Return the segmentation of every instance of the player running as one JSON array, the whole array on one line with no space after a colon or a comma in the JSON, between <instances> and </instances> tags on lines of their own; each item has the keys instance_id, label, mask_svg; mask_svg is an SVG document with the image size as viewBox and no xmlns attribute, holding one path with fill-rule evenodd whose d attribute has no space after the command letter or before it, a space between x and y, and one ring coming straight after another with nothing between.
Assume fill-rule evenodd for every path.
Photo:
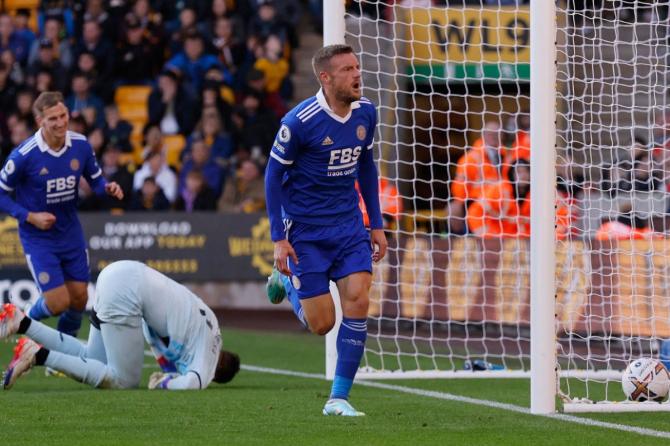
<instances>
[{"instance_id":1,"label":"player running","mask_svg":"<svg viewBox=\"0 0 670 446\"><path fill-rule=\"evenodd\" d=\"M29 315L36 320L60 314L58 330L75 336L81 324L82 313L86 306L89 275L88 257L83 232L76 213L79 181L82 175L98 195L107 194L121 200L124 192L116 182L107 183L96 161L92 148L83 135L68 130L69 116L62 95L57 92L43 92L34 102L33 111L40 129L13 150L0 173L0 211L9 213L19 221L19 234L30 271L42 295L31 309ZM10 193L15 193L15 200L11 199Z\"/></svg>"},{"instance_id":2,"label":"player running","mask_svg":"<svg viewBox=\"0 0 670 446\"><path fill-rule=\"evenodd\" d=\"M97 284L97 298L92 315L88 343L84 345L74 337L62 334L26 316L12 304L6 304L0 316L0 340L16 333L28 336L20 339L15 350L15 355L4 375L4 389L10 389L19 378L34 366L48 366L79 381L98 388L136 388L141 382L145 338L148 342L162 370L151 375L149 389L205 389L212 381L222 383L230 381L240 368L238 355L221 350L221 337L218 322L212 310L199 298L182 285L141 263L133 261L119 261L109 265L100 273Z\"/></svg>"},{"instance_id":3,"label":"player running","mask_svg":"<svg viewBox=\"0 0 670 446\"><path fill-rule=\"evenodd\" d=\"M277 269L268 280L268 296L271 302L278 303L287 295L298 318L314 333L324 335L334 327L335 310L329 287L330 279L336 282L342 305L343 319L337 337L338 360L330 397L323 409L324 415L363 416L348 403L349 393L364 351L367 333L368 294L371 283L372 262L383 258L387 247L379 204L377 171L373 158L373 141L376 125L376 111L374 105L361 95L361 75L359 63L351 47L346 45L331 45L318 50L312 61L314 71L322 87L317 94L298 105L284 117L272 148L265 179L266 199ZM371 232L366 231L358 204L359 197L355 185L357 179L369 214ZM373 255L372 244L376 247Z\"/></svg>"}]
</instances>

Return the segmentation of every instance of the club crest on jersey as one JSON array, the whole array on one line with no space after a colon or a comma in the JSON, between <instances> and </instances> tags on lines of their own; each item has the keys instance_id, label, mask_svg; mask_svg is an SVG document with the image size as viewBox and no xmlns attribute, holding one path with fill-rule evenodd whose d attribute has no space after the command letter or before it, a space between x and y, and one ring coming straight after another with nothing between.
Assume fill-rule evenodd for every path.
<instances>
[{"instance_id":1,"label":"club crest on jersey","mask_svg":"<svg viewBox=\"0 0 670 446\"><path fill-rule=\"evenodd\" d=\"M360 125L357 127L356 134L358 138L358 139L362 141L365 140L367 133L367 132L364 126L362 125Z\"/></svg>"},{"instance_id":2,"label":"club crest on jersey","mask_svg":"<svg viewBox=\"0 0 670 446\"><path fill-rule=\"evenodd\" d=\"M46 272L40 272L38 276L38 281L42 284L46 284L48 283L50 279L50 275Z\"/></svg>"},{"instance_id":3,"label":"club crest on jersey","mask_svg":"<svg viewBox=\"0 0 670 446\"><path fill-rule=\"evenodd\" d=\"M15 171L15 165L13 161L14 160L8 160L5 166L4 171L9 175L13 174Z\"/></svg>"},{"instance_id":4,"label":"club crest on jersey","mask_svg":"<svg viewBox=\"0 0 670 446\"><path fill-rule=\"evenodd\" d=\"M280 128L278 133L278 137L279 141L285 143L289 142L289 141L291 137L291 133L289 128L287 125L283 124Z\"/></svg>"},{"instance_id":5,"label":"club crest on jersey","mask_svg":"<svg viewBox=\"0 0 670 446\"><path fill-rule=\"evenodd\" d=\"M72 159L70 163L70 167L73 171L77 171L79 169L80 165L79 160L77 159Z\"/></svg>"},{"instance_id":6,"label":"club crest on jersey","mask_svg":"<svg viewBox=\"0 0 670 446\"><path fill-rule=\"evenodd\" d=\"M324 146L330 145L334 144L333 140L328 136L326 136L326 137L322 142L321 144Z\"/></svg>"}]
</instances>

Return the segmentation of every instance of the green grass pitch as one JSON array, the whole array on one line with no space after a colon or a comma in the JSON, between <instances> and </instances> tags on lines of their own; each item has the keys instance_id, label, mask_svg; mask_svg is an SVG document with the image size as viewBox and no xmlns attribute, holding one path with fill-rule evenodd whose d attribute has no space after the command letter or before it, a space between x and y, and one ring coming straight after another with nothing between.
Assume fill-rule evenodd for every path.
<instances>
[{"instance_id":1,"label":"green grass pitch","mask_svg":"<svg viewBox=\"0 0 670 446\"><path fill-rule=\"evenodd\" d=\"M323 380L282 376L242 370L233 382L226 385L213 385L205 391L173 392L140 390L124 391L95 390L65 378L45 377L40 368L19 380L12 391L0 392L0 425L4 445L215 445L454 445L462 444L485 445L631 445L670 444L670 440L598 427L592 427L497 409L360 386L354 386L352 401L358 409L367 412L367 417L355 419L328 418L321 415L321 409L328 394L329 383ZM242 364L322 374L324 367L323 339L307 334L291 334L223 329L224 348L240 353ZM390 384L448 393L526 406L529 400L529 382L525 380L418 380L394 381ZM670 432L670 414L611 414L589 415L594 419ZM0 360L6 364L11 356L12 343L0 343ZM153 370L151 358L146 358L144 386Z\"/></svg>"}]
</instances>

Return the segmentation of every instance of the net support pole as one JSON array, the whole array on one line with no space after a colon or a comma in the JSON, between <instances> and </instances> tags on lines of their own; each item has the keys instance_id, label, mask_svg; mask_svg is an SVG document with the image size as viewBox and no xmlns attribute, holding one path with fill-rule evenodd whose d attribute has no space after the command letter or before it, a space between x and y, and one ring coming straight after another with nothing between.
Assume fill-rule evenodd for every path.
<instances>
[{"instance_id":1,"label":"net support pole","mask_svg":"<svg viewBox=\"0 0 670 446\"><path fill-rule=\"evenodd\" d=\"M323 42L324 46L328 45L345 43L345 4L344 0L324 0L323 7ZM325 336L326 348L326 377L329 381L334 379L337 359L337 335L342 318L341 305L337 288L331 281L330 288L336 311L336 320L335 325L331 331Z\"/></svg>"},{"instance_id":2,"label":"net support pole","mask_svg":"<svg viewBox=\"0 0 670 446\"><path fill-rule=\"evenodd\" d=\"M530 0L530 65L531 161L531 245L530 249L531 325L531 413L538 414L552 413L556 409L555 399L557 384L556 370L555 319L555 222L554 218L556 197L555 171L556 137L555 110L556 76L555 68L556 56L556 8L554 0Z\"/></svg>"}]
</instances>

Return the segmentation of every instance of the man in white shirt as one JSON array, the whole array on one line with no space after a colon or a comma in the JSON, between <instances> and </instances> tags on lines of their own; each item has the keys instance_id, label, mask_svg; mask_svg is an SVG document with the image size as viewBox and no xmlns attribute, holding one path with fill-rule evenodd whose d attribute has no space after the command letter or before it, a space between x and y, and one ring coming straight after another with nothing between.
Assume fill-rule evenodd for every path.
<instances>
[{"instance_id":1,"label":"man in white shirt","mask_svg":"<svg viewBox=\"0 0 670 446\"><path fill-rule=\"evenodd\" d=\"M97 284L97 298L92 315L88 342L85 346L75 338L62 334L26 316L12 304L6 304L0 316L0 340L14 334L25 334L15 349L15 355L4 375L3 384L5 389L11 388L19 377L36 365L48 366L86 384L101 388L134 388L140 385L144 353L144 339L146 339L163 371L152 374L149 384L149 389L205 389L212 381L222 383L230 381L239 369L239 358L236 354L221 350L221 336L217 320L211 309L198 297L181 284L139 262L131 261L119 261L109 265L100 273Z\"/></svg>"}]
</instances>

